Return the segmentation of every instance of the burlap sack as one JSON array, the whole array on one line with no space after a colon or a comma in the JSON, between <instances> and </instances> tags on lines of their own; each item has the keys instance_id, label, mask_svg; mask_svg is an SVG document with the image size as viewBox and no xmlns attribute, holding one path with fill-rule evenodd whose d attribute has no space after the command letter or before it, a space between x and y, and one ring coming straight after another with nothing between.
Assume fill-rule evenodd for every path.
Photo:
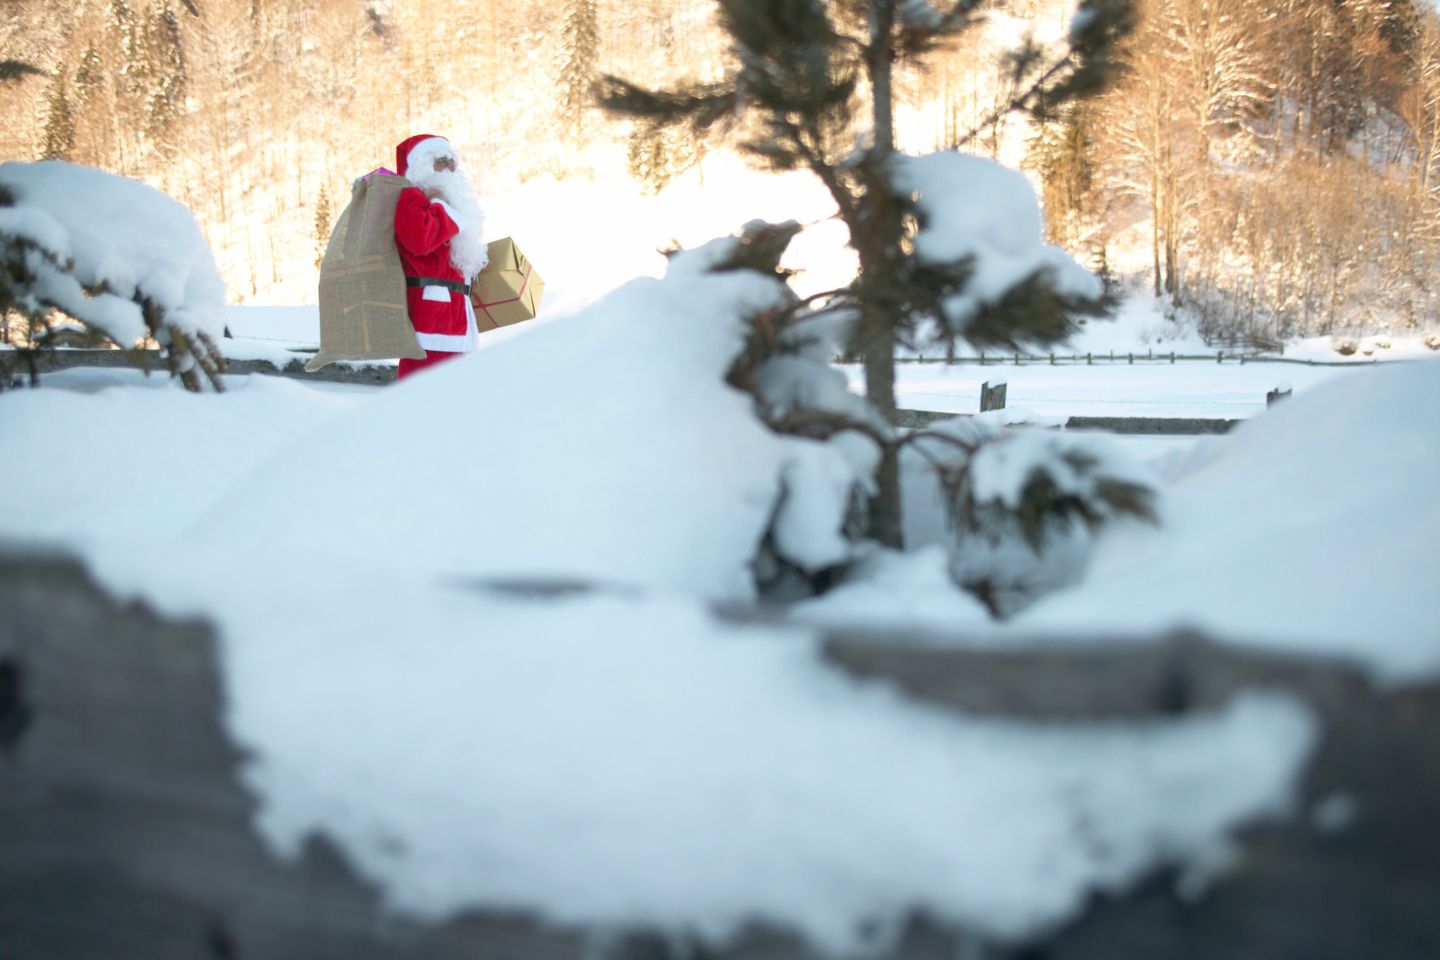
<instances>
[{"instance_id":1,"label":"burlap sack","mask_svg":"<svg viewBox=\"0 0 1440 960\"><path fill-rule=\"evenodd\" d=\"M394 215L400 192L411 184L402 177L377 173L356 181L351 200L334 227L320 269L319 292L320 349L304 368L310 372L337 360L363 360L401 358L423 359L426 353L418 344L408 315L405 278L394 239Z\"/></svg>"}]
</instances>

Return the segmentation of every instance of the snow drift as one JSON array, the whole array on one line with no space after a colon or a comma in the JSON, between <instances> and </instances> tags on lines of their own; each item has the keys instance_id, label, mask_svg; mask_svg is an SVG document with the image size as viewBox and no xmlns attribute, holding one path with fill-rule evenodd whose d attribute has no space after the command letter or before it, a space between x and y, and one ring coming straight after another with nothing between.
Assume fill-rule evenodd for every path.
<instances>
[{"instance_id":1,"label":"snow drift","mask_svg":"<svg viewBox=\"0 0 1440 960\"><path fill-rule=\"evenodd\" d=\"M704 273L705 252L677 257L666 280L635 280L578 316L560 319L404 382L261 469L201 523L196 535L283 554L295 549L334 558L354 549L340 533L363 528L369 554L387 564L438 577L578 581L682 590L714 599L749 597L753 591L750 564L777 508L782 480L797 444L819 444L775 436L755 417L752 398L724 384L725 374L744 341L744 315L781 302L783 285L752 272ZM786 528L805 531L794 548L803 552L813 536L821 555L834 551L844 503L840 500L829 523L810 514ZM300 522L278 530L267 520L276 502L287 502Z\"/></svg>"},{"instance_id":2,"label":"snow drift","mask_svg":"<svg viewBox=\"0 0 1440 960\"><path fill-rule=\"evenodd\" d=\"M1126 630L1146 634L1175 625L1195 625L1218 637L1276 647L1360 658L1389 678L1440 672L1440 628L1436 620L1435 587L1440 567L1440 362L1419 361L1373 368L1361 375L1334 378L1242 425L1232 434L1202 447L1166 496L1160 530L1130 529L1104 539L1082 588L1054 596L1018 619L1018 626L1029 631Z\"/></svg>"}]
</instances>

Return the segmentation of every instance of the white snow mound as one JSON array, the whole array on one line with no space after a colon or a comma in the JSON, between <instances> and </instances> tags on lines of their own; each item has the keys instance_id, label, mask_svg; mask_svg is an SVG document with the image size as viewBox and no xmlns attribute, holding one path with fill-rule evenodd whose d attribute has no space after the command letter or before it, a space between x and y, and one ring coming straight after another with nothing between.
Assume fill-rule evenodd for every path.
<instances>
[{"instance_id":1,"label":"white snow mound","mask_svg":"<svg viewBox=\"0 0 1440 960\"><path fill-rule=\"evenodd\" d=\"M635 280L585 311L409 378L263 468L197 529L197 535L276 550L318 551L349 559L358 530L375 562L437 576L560 579L681 589L712 598L742 598L752 593L749 566L776 502L788 444L760 425L750 397L723 384L724 374L742 344L744 310L776 304L784 288L753 273L706 274L684 256L672 278ZM277 529L270 520L275 502L287 502L296 523Z\"/></svg>"},{"instance_id":2,"label":"white snow mound","mask_svg":"<svg viewBox=\"0 0 1440 960\"><path fill-rule=\"evenodd\" d=\"M1149 632L1171 625L1195 625L1225 639L1360 658L1389 679L1440 672L1440 629L1436 622L1435 587L1440 569L1440 362L1421 361L1373 367L1360 375L1334 378L1274 407L1209 448L1212 459L1183 476L1165 495L1162 527L1124 530L1102 540L1083 588L1049 598L1015 621L1019 629L1053 628L1056 632L1085 632L1088 627Z\"/></svg>"},{"instance_id":3,"label":"white snow mound","mask_svg":"<svg viewBox=\"0 0 1440 960\"><path fill-rule=\"evenodd\" d=\"M60 161L0 163L0 184L15 197L15 207L0 207L0 236L27 238L62 262L73 261L70 277L37 262L37 292L77 318L105 330L116 342L127 346L147 333L135 296L148 299L165 311L169 321L187 332L198 331L220 339L224 329L225 287L203 233L188 208L155 189L130 178ZM83 289L104 286L109 292L87 297Z\"/></svg>"}]
</instances>

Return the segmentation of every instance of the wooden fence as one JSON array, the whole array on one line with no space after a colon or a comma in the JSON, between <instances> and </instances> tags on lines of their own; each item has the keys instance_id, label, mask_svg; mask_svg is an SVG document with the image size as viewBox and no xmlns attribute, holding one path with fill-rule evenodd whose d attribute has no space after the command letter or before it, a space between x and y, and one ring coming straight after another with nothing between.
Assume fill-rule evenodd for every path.
<instances>
[{"instance_id":1,"label":"wooden fence","mask_svg":"<svg viewBox=\"0 0 1440 960\"><path fill-rule=\"evenodd\" d=\"M1377 356L1361 360L1323 360L1292 358L1255 353L1217 351L1212 354L1189 354L1151 350L1146 352L1060 353L1036 354L1017 353L946 357L915 357L897 356L894 361L899 364L975 365L988 366L1139 364L1175 364L1179 362L1254 364L1285 364L1311 366L1365 366L1380 363L1411 362L1405 359L1383 359ZM842 362L856 362L846 357Z\"/></svg>"}]
</instances>

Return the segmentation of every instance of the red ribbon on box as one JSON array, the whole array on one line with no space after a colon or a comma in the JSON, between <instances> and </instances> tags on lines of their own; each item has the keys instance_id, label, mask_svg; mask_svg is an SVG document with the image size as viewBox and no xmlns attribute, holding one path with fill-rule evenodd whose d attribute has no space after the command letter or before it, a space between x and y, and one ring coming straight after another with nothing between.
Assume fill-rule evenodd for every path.
<instances>
[{"instance_id":1,"label":"red ribbon on box","mask_svg":"<svg viewBox=\"0 0 1440 960\"><path fill-rule=\"evenodd\" d=\"M527 259L525 266L525 271L521 286L516 296L502 300L488 303L478 301L475 305L483 312L494 328L498 329L501 325L490 313L489 308L519 301L524 295L533 269Z\"/></svg>"}]
</instances>

